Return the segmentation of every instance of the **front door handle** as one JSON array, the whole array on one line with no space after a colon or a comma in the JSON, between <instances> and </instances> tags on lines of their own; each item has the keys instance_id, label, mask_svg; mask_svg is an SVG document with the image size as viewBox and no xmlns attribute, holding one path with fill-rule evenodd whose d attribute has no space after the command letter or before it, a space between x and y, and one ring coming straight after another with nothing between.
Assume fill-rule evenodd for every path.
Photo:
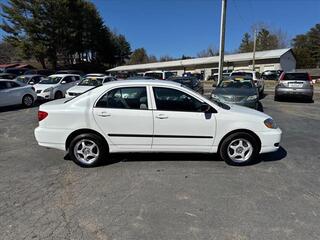
<instances>
[{"instance_id":1,"label":"front door handle","mask_svg":"<svg viewBox=\"0 0 320 240\"><path fill-rule=\"evenodd\" d=\"M167 119L168 117L168 116L164 114L160 114L156 116L156 118L161 119Z\"/></svg>"},{"instance_id":2,"label":"front door handle","mask_svg":"<svg viewBox=\"0 0 320 240\"><path fill-rule=\"evenodd\" d=\"M102 112L96 115L99 115L97 116L106 117L111 116L111 114L106 112Z\"/></svg>"}]
</instances>

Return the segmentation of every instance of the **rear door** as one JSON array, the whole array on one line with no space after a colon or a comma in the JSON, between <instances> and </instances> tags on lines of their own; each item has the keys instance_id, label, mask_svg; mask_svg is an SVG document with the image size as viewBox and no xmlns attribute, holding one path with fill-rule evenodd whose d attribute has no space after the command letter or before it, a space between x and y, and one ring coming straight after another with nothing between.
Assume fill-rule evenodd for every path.
<instances>
[{"instance_id":1,"label":"rear door","mask_svg":"<svg viewBox=\"0 0 320 240\"><path fill-rule=\"evenodd\" d=\"M10 100L8 86L7 81L0 81L0 105L1 107L4 106L10 105Z\"/></svg>"},{"instance_id":2,"label":"rear door","mask_svg":"<svg viewBox=\"0 0 320 240\"><path fill-rule=\"evenodd\" d=\"M150 108L150 102L146 86L135 86L133 87L119 87L111 89L100 98L95 105L93 112L95 120L100 128L109 138L113 144L120 148L129 149L133 151L144 149L151 149L153 129L153 118L152 111Z\"/></svg>"},{"instance_id":3,"label":"rear door","mask_svg":"<svg viewBox=\"0 0 320 240\"><path fill-rule=\"evenodd\" d=\"M201 111L201 105L204 103L187 93L170 87L153 87L153 94L156 107L154 111L154 135L152 148L157 149L173 151L209 151L213 144L215 133L216 121L213 113L205 113Z\"/></svg>"},{"instance_id":4,"label":"rear door","mask_svg":"<svg viewBox=\"0 0 320 240\"><path fill-rule=\"evenodd\" d=\"M8 90L8 97L10 100L9 104L11 105L20 104L22 103L22 96L24 92L24 88L23 88L18 84L17 83L12 81L8 81L7 83L8 87L7 92Z\"/></svg>"}]
</instances>

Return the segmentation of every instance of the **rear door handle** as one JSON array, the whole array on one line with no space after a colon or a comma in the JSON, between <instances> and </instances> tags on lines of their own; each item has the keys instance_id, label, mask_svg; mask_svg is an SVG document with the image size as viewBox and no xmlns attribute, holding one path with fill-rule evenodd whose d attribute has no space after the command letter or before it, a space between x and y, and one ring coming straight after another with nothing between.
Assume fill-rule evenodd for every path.
<instances>
[{"instance_id":1,"label":"rear door handle","mask_svg":"<svg viewBox=\"0 0 320 240\"><path fill-rule=\"evenodd\" d=\"M160 114L156 116L156 118L161 119L167 119L168 117L168 116L164 114Z\"/></svg>"},{"instance_id":2,"label":"rear door handle","mask_svg":"<svg viewBox=\"0 0 320 240\"><path fill-rule=\"evenodd\" d=\"M97 116L106 117L111 116L111 114L106 112L102 112L96 115L99 115Z\"/></svg>"}]
</instances>

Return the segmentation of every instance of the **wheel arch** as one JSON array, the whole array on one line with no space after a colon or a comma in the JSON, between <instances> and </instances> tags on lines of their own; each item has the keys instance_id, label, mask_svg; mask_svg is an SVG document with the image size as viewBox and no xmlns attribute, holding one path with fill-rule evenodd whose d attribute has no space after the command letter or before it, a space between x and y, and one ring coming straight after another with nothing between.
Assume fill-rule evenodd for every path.
<instances>
[{"instance_id":1,"label":"wheel arch","mask_svg":"<svg viewBox=\"0 0 320 240\"><path fill-rule=\"evenodd\" d=\"M218 151L216 152L219 152L222 144L225 139L231 135L235 133L245 133L249 134L256 139L256 140L258 144L258 152L260 152L261 148L261 141L257 134L256 135L253 131L246 129L238 129L231 131L224 135L224 136L220 141L218 147Z\"/></svg>"},{"instance_id":2,"label":"wheel arch","mask_svg":"<svg viewBox=\"0 0 320 240\"><path fill-rule=\"evenodd\" d=\"M79 129L74 131L70 134L69 135L66 140L65 144L65 148L67 151L69 147L72 140L77 136L81 134L84 134L89 133L94 134L98 136L105 142L106 146L110 147L109 146L108 143L104 136L98 132L94 130L90 129L83 128L85 129Z\"/></svg>"}]
</instances>

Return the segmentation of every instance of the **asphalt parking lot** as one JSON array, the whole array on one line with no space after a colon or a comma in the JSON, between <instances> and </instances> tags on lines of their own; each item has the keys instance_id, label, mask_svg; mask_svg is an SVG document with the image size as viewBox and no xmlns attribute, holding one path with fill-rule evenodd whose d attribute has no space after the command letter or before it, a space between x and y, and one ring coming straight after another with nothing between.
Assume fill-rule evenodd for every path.
<instances>
[{"instance_id":1,"label":"asphalt parking lot","mask_svg":"<svg viewBox=\"0 0 320 240\"><path fill-rule=\"evenodd\" d=\"M150 239L223 239L227 240L268 239L319 239L320 231L320 127L320 100L317 96L314 103L274 102L272 95L268 95L261 101L264 111L275 119L283 131L282 147L278 152L261 156L261 162L252 166L240 167L230 167L214 155L192 154L125 154L112 156L113 163L90 169L81 168L66 158L64 152L39 147L34 138L33 131L37 124L37 107L30 109L10 108L1 110L0 117L0 224L1 239Z\"/></svg>"}]
</instances>

